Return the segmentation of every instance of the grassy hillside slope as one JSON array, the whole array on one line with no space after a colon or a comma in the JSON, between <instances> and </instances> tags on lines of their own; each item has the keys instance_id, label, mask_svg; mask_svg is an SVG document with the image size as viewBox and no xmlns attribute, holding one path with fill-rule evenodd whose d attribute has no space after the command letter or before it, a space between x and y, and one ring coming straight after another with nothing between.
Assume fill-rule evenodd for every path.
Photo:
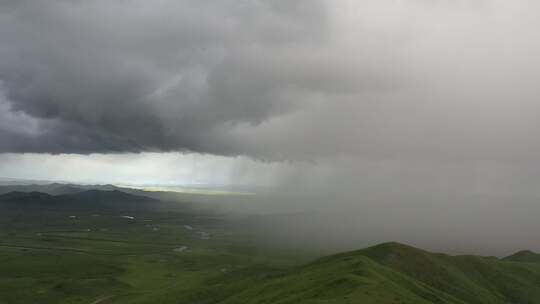
<instances>
[{"instance_id":1,"label":"grassy hillside slope","mask_svg":"<svg viewBox=\"0 0 540 304\"><path fill-rule=\"evenodd\" d=\"M524 250L517 252L514 254L504 258L504 260L509 261L519 262L534 263L540 263L540 254L527 250Z\"/></svg>"},{"instance_id":2,"label":"grassy hillside slope","mask_svg":"<svg viewBox=\"0 0 540 304\"><path fill-rule=\"evenodd\" d=\"M250 288L227 299L222 303L403 303L540 303L540 265L505 261L490 257L468 256L451 256L443 254L432 253L409 246L396 243L386 243L362 250L325 257L308 265L292 270L282 276L270 279L262 284Z\"/></svg>"}]
</instances>

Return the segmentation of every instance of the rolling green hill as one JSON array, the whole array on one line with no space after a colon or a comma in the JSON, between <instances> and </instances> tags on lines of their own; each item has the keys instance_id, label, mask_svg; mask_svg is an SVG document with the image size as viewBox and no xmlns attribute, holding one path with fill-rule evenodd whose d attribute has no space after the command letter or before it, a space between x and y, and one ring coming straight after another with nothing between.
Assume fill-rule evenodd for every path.
<instances>
[{"instance_id":1,"label":"rolling green hill","mask_svg":"<svg viewBox=\"0 0 540 304\"><path fill-rule=\"evenodd\" d=\"M452 256L429 252L398 243L386 243L362 250L328 256L251 287L228 298L224 303L404 303L540 303L540 266L527 263L518 263L490 257L468 256Z\"/></svg>"},{"instance_id":2,"label":"rolling green hill","mask_svg":"<svg viewBox=\"0 0 540 304\"><path fill-rule=\"evenodd\" d=\"M509 261L519 262L536 263L540 263L540 254L527 250L524 250L517 252L512 255L509 256L504 258L504 260Z\"/></svg>"}]
</instances>

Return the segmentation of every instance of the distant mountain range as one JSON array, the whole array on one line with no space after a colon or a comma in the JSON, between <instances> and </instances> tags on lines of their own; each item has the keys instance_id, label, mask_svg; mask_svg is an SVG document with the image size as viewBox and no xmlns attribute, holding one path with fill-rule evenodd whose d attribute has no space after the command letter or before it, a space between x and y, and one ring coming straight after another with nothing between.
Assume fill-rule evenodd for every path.
<instances>
[{"instance_id":1,"label":"distant mountain range","mask_svg":"<svg viewBox=\"0 0 540 304\"><path fill-rule=\"evenodd\" d=\"M158 208L160 201L156 199L144 196L130 194L117 190L78 190L72 189L69 187L52 187L48 189L60 190L58 189L73 191L73 193L54 195L36 191L28 192L16 191L0 194L0 208L15 210L37 210L35 209L66 211L70 210L93 210L97 211L124 210L143 210L149 208Z\"/></svg>"},{"instance_id":2,"label":"distant mountain range","mask_svg":"<svg viewBox=\"0 0 540 304\"><path fill-rule=\"evenodd\" d=\"M16 185L4 185L0 186L0 194L3 194L16 191L17 192L40 192L52 195L72 194L89 190L100 190L104 191L121 190L122 188L117 187L113 185L78 185L74 184L52 183L46 184L38 184Z\"/></svg>"},{"instance_id":3,"label":"distant mountain range","mask_svg":"<svg viewBox=\"0 0 540 304\"><path fill-rule=\"evenodd\" d=\"M18 178L0 177L0 185L33 185L46 184L50 184L51 182L52 181L40 180L20 179Z\"/></svg>"}]
</instances>

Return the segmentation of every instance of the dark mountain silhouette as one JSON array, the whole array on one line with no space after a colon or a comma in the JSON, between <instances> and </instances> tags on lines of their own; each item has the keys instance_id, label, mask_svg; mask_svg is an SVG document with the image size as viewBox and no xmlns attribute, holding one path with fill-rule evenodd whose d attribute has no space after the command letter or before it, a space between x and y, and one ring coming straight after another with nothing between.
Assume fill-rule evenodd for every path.
<instances>
[{"instance_id":1,"label":"dark mountain silhouette","mask_svg":"<svg viewBox=\"0 0 540 304\"><path fill-rule=\"evenodd\" d=\"M98 190L107 191L118 190L123 189L112 185L79 185L73 184L53 183L48 184L42 184L20 185L6 185L0 186L0 194L3 194L16 191L17 192L39 192L46 193L51 195L55 195L72 194L89 190Z\"/></svg>"},{"instance_id":2,"label":"dark mountain silhouette","mask_svg":"<svg viewBox=\"0 0 540 304\"><path fill-rule=\"evenodd\" d=\"M57 210L61 211L84 210L106 211L117 210L134 211L141 210L147 210L151 208L158 208L160 201L155 199L143 196L135 195L116 190L109 191L97 190L87 190L70 194L54 195L38 192L25 192L15 191L0 195L0 208L9 209L14 209L19 211L40 209L45 210Z\"/></svg>"},{"instance_id":3,"label":"dark mountain silhouette","mask_svg":"<svg viewBox=\"0 0 540 304\"><path fill-rule=\"evenodd\" d=\"M537 253L529 250L521 250L509 256L504 258L504 260L518 262L536 263L540 263L540 254Z\"/></svg>"}]
</instances>

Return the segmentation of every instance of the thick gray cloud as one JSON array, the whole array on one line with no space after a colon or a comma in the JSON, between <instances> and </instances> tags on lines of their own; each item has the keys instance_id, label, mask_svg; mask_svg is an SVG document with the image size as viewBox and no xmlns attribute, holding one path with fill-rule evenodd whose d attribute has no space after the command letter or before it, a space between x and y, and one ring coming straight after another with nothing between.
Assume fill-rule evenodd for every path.
<instances>
[{"instance_id":1,"label":"thick gray cloud","mask_svg":"<svg viewBox=\"0 0 540 304\"><path fill-rule=\"evenodd\" d=\"M298 239L305 241L305 235L319 235L325 245L334 240L356 249L358 240L399 240L435 248L476 248L476 252L507 253L517 248L537 246L540 156L540 37L540 3L530 0L277 0L98 0L0 1L0 154L0 165L0 176L100 182L250 184L278 187L280 195L289 193L294 199L273 198L264 207L280 212L315 209L320 215L303 220L293 217L283 225L284 234L302 232ZM234 157L167 153L163 151L198 152ZM292 162L258 162L251 159L292 160ZM297 197L308 194L309 198L297 201Z\"/></svg>"},{"instance_id":2,"label":"thick gray cloud","mask_svg":"<svg viewBox=\"0 0 540 304\"><path fill-rule=\"evenodd\" d=\"M279 66L267 72L263 58L275 59L273 52L285 53L296 44L319 44L324 35L325 13L321 3L314 1L298 1L293 4L286 1L160 1L149 3L145 1L100 1L88 2L59 0L40 3L29 1L3 2L0 18L0 81L11 115L23 115L33 118L42 128L39 134L20 134L15 142L4 141L2 151L27 152L117 152L155 150L188 150L221 154L242 152L211 143L214 131L229 123L257 123L286 110L290 101L277 98L287 80L280 77ZM11 137L12 132L2 127L0 135Z\"/></svg>"},{"instance_id":3,"label":"thick gray cloud","mask_svg":"<svg viewBox=\"0 0 540 304\"><path fill-rule=\"evenodd\" d=\"M0 75L2 99L0 110L0 152L103 153L154 151L190 151L226 155L246 155L268 159L316 159L340 157L360 157L366 159L472 159L513 161L536 159L540 149L536 128L538 124L539 40L536 36L538 4L532 1L396 1L196 1L192 0L128 1L82 1L55 0L46 2L24 1L2 1L0 13Z\"/></svg>"}]
</instances>

